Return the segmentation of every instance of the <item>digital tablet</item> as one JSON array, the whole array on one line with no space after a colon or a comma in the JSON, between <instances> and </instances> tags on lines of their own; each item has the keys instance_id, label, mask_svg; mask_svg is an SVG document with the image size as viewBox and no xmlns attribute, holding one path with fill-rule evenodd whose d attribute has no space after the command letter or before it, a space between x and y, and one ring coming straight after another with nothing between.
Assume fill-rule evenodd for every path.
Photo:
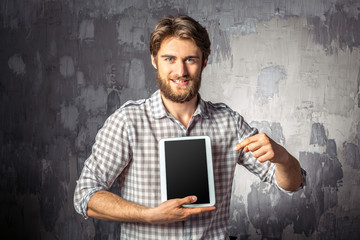
<instances>
[{"instance_id":1,"label":"digital tablet","mask_svg":"<svg viewBox=\"0 0 360 240\"><path fill-rule=\"evenodd\" d=\"M193 204L183 205L185 207L198 207L213 206L215 203L215 196L213 170L211 147L210 137L206 136L192 136L190 137L182 137L161 139L159 143L161 190L161 198L162 202L170 199L181 198L194 195L197 197L197 201Z\"/></svg>"}]
</instances>

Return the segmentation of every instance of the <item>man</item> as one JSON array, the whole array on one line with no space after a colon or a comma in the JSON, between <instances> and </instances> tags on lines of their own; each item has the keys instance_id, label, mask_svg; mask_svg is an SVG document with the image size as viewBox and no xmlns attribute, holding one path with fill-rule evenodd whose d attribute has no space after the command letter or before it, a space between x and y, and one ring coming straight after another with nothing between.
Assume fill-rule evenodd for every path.
<instances>
[{"instance_id":1,"label":"man","mask_svg":"<svg viewBox=\"0 0 360 240\"><path fill-rule=\"evenodd\" d=\"M284 191L296 191L302 184L302 170L297 160L289 154L286 150L264 134L257 134L256 130L248 126L241 116L223 104L215 104L202 100L198 93L201 81L201 74L207 64L210 51L210 42L207 31L197 22L186 15L175 18L170 17L160 20L151 36L150 50L152 64L157 70L157 81L159 88L149 99L128 102L109 117L97 135L91 156L86 161L75 191L74 201L76 210L85 217L91 217L122 222L121 239L227 239L230 198L235 167L237 163L242 165L265 181L275 184ZM158 143L161 138L206 135L211 138L212 144L216 205L212 207L185 208L181 205L197 202L196 196L190 196L180 199L174 199L161 203ZM119 184L120 196L107 191L116 179Z\"/></svg>"}]
</instances>

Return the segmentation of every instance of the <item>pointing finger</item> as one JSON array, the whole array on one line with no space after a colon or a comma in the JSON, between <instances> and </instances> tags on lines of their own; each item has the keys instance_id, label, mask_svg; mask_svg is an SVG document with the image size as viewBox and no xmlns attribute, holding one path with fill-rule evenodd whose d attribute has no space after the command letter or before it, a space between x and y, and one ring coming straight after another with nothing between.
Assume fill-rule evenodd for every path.
<instances>
[{"instance_id":1,"label":"pointing finger","mask_svg":"<svg viewBox=\"0 0 360 240\"><path fill-rule=\"evenodd\" d=\"M252 137L247 138L239 143L234 147L234 150L237 151L243 148L244 148L245 153L246 152L249 150L246 148L246 146L255 141L255 137L256 135L254 136L250 136Z\"/></svg>"}]
</instances>

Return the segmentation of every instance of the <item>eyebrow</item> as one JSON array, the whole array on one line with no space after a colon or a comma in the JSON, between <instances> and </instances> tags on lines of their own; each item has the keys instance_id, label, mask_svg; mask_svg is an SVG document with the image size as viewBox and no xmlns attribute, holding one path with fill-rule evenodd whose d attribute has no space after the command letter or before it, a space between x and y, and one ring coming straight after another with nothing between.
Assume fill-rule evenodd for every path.
<instances>
[{"instance_id":1,"label":"eyebrow","mask_svg":"<svg viewBox=\"0 0 360 240\"><path fill-rule=\"evenodd\" d=\"M176 56L172 55L161 55L160 57L164 58L169 57L176 58ZM200 57L198 56L186 56L185 59L191 58L195 58L200 59Z\"/></svg>"}]
</instances>

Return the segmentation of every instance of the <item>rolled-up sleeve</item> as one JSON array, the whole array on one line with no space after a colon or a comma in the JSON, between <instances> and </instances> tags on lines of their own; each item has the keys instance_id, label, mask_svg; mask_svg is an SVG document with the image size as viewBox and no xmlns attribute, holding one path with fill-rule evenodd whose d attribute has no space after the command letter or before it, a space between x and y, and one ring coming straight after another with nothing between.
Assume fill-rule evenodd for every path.
<instances>
[{"instance_id":1,"label":"rolled-up sleeve","mask_svg":"<svg viewBox=\"0 0 360 240\"><path fill-rule=\"evenodd\" d=\"M127 129L126 117L120 109L107 119L103 127L99 131L95 139L95 144L93 145L92 152L88 159L85 162L80 176L77 182L74 195L74 204L75 210L85 218L88 218L87 213L87 209L88 203L93 194L100 190L108 190L112 185L116 179L122 172L129 162L131 158L131 150L129 136Z\"/></svg>"},{"instance_id":2,"label":"rolled-up sleeve","mask_svg":"<svg viewBox=\"0 0 360 240\"><path fill-rule=\"evenodd\" d=\"M240 152L238 160L238 164L242 165L248 170L255 175L259 177L262 181L271 183L275 174L275 165L268 161L263 163L259 162L252 154L251 152L244 152L242 148L238 151ZM249 126L245 120L237 113L233 116L236 122L238 143L258 133L258 130Z\"/></svg>"},{"instance_id":3,"label":"rolled-up sleeve","mask_svg":"<svg viewBox=\"0 0 360 240\"><path fill-rule=\"evenodd\" d=\"M252 152L244 152L241 148L238 163L242 165L251 172L260 178L261 181L270 183L275 185L277 188L286 193L291 194L303 188L306 184L306 171L303 169L301 169L302 179L302 184L297 190L293 191L289 191L284 189L279 186L276 180L276 164L268 161L262 163L257 160L257 158L253 157ZM238 141L240 142L249 137L254 135L258 133L258 130L249 126L243 119L241 116L237 118L238 124Z\"/></svg>"}]
</instances>

